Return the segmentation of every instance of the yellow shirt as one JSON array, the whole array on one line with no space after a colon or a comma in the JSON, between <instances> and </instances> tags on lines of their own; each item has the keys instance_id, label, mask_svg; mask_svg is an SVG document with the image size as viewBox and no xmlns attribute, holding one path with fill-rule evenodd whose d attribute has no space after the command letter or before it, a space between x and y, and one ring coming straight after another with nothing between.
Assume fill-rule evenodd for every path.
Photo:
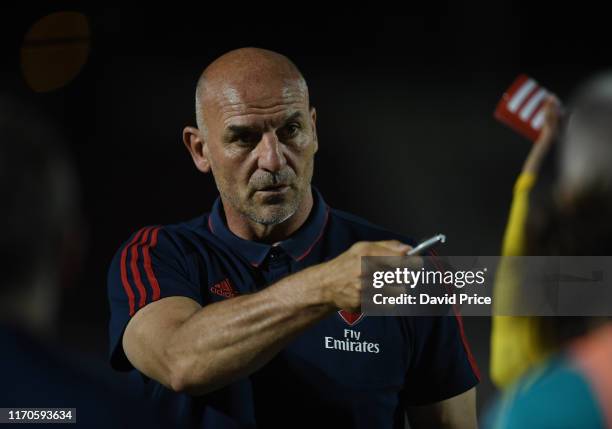
<instances>
[{"instance_id":1,"label":"yellow shirt","mask_svg":"<svg viewBox=\"0 0 612 429\"><path fill-rule=\"evenodd\" d=\"M516 380L535 364L539 362L549 354L549 350L544 346L540 325L540 319L536 317L520 316L493 316L492 323L490 373L493 383L500 388L506 387ZM536 175L529 173L523 173L518 178L514 186L513 199L502 245L502 256L524 256L525 244L525 235L524 231L529 207L529 194L536 180ZM516 288L515 282L512 276L502 273L504 268L501 264L495 279L494 294L497 309L506 305L511 305Z\"/></svg>"}]
</instances>

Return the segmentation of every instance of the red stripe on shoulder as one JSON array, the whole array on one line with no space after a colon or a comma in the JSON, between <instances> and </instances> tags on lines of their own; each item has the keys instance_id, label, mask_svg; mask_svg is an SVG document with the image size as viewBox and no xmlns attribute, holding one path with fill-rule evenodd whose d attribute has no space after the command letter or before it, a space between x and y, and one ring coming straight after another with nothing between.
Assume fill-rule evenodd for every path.
<instances>
[{"instance_id":1,"label":"red stripe on shoulder","mask_svg":"<svg viewBox=\"0 0 612 429\"><path fill-rule=\"evenodd\" d=\"M158 300L160 296L160 287L153 270L150 253L150 249L156 247L158 238L158 233L161 227L156 227L153 231L151 235L151 241L145 246L143 248L144 266L148 281L151 285L152 291L152 301Z\"/></svg>"},{"instance_id":2,"label":"red stripe on shoulder","mask_svg":"<svg viewBox=\"0 0 612 429\"><path fill-rule=\"evenodd\" d=\"M137 245L132 246L131 251L131 261L130 266L132 273L132 278L133 278L139 293L139 297L138 308L143 307L146 301L146 291L141 279L140 272L138 268L138 260L139 256L138 251L138 247L143 245L148 240L150 232L153 227L147 227L140 241Z\"/></svg>"},{"instance_id":3,"label":"red stripe on shoulder","mask_svg":"<svg viewBox=\"0 0 612 429\"><path fill-rule=\"evenodd\" d=\"M129 315L132 316L135 312L135 298L134 293L128 279L127 274L127 257L129 249L137 242L142 234L146 228L143 228L135 234L133 239L126 245L122 251L121 256L120 265L120 269L122 284L128 298L129 308Z\"/></svg>"}]
</instances>

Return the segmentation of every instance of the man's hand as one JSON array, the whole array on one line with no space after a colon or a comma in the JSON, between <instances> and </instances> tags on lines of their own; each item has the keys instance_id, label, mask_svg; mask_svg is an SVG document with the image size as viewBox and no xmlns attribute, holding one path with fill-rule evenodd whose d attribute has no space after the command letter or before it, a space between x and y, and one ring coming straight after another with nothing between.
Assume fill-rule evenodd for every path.
<instances>
[{"instance_id":1,"label":"man's hand","mask_svg":"<svg viewBox=\"0 0 612 429\"><path fill-rule=\"evenodd\" d=\"M367 256L392 257L404 256L413 247L394 240L389 241L367 242L358 242L342 254L326 263L313 267L313 271L320 277L326 300L336 308L354 312L360 310L361 294L363 287L362 258Z\"/></svg>"}]
</instances>

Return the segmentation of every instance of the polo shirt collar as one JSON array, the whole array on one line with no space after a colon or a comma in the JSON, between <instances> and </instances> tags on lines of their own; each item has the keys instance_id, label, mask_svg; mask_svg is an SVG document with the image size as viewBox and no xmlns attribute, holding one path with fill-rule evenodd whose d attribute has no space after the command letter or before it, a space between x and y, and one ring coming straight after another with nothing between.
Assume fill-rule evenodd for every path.
<instances>
[{"instance_id":1,"label":"polo shirt collar","mask_svg":"<svg viewBox=\"0 0 612 429\"><path fill-rule=\"evenodd\" d=\"M293 234L285 240L277 244L296 261L300 261L308 255L322 236L329 217L329 208L316 188L312 187L313 197L313 207L305 223ZM266 258L273 245L242 239L229 230L226 224L220 197L218 197L214 203L208 221L209 230L255 266L261 265Z\"/></svg>"}]
</instances>

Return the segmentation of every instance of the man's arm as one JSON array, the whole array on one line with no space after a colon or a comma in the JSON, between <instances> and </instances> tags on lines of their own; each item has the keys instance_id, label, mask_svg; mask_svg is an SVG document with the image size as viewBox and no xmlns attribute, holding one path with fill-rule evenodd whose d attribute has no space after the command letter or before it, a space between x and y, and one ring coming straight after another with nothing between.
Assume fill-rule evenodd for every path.
<instances>
[{"instance_id":1,"label":"man's arm","mask_svg":"<svg viewBox=\"0 0 612 429\"><path fill-rule=\"evenodd\" d=\"M144 374L172 389L198 395L218 389L255 371L272 358L285 344L299 333L337 309L358 310L360 305L361 283L361 256L402 256L411 248L393 240L373 243L358 243L336 258L287 277L259 292L230 299L203 307L188 297L169 297L149 304L136 313L127 325L122 342L125 353L132 365Z\"/></svg>"},{"instance_id":2,"label":"man's arm","mask_svg":"<svg viewBox=\"0 0 612 429\"><path fill-rule=\"evenodd\" d=\"M474 387L465 392L451 398L434 403L425 405L407 407L407 415L412 429L428 428L453 429L472 429L477 428L476 401L476 388Z\"/></svg>"}]
</instances>

